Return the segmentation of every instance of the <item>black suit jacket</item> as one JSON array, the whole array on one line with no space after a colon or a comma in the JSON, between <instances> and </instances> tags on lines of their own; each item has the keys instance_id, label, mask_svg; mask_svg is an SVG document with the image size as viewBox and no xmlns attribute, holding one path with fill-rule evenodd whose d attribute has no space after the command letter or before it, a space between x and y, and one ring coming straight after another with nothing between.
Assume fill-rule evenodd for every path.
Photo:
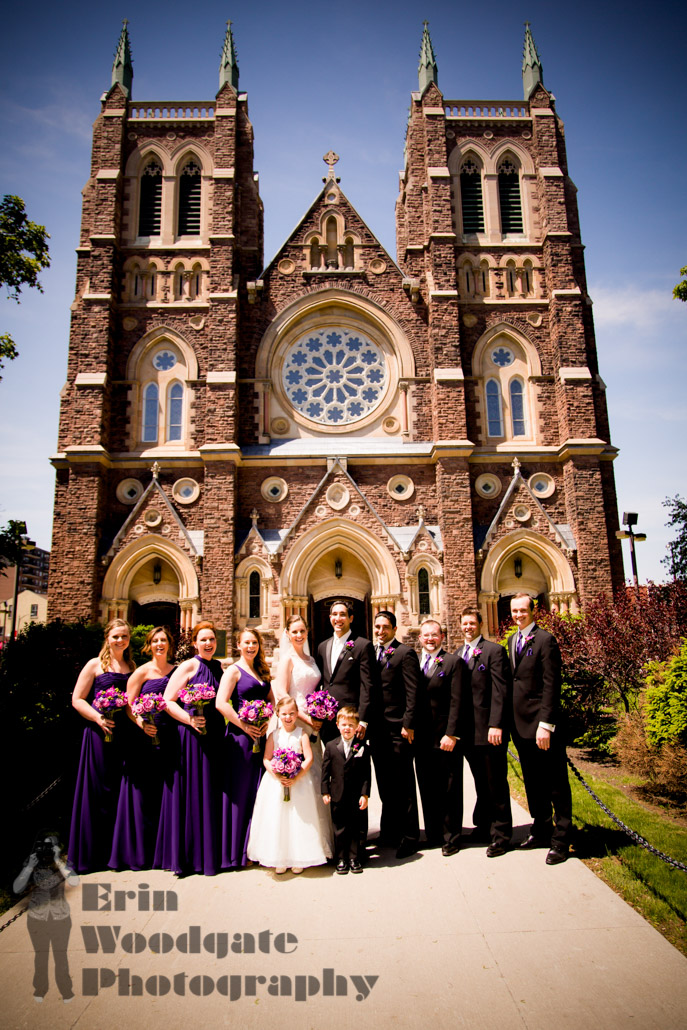
<instances>
[{"instance_id":1,"label":"black suit jacket","mask_svg":"<svg viewBox=\"0 0 687 1030\"><path fill-rule=\"evenodd\" d=\"M466 692L470 703L466 703L462 711L463 731L461 735L467 742L476 745L487 745L489 727L502 728L506 740L510 730L509 707L511 698L512 678L506 649L500 645L482 638L477 646L480 653L473 656L467 664L459 656L458 660L466 671L466 678L470 686ZM455 654L462 656L463 647Z\"/></svg>"},{"instance_id":2,"label":"black suit jacket","mask_svg":"<svg viewBox=\"0 0 687 1030\"><path fill-rule=\"evenodd\" d=\"M509 642L509 652L513 678L513 722L515 730L523 739L535 739L539 723L544 722L558 726L560 722L560 705L562 664L560 651L556 638L536 624L525 642L520 655L516 654L517 633L513 634Z\"/></svg>"},{"instance_id":3,"label":"black suit jacket","mask_svg":"<svg viewBox=\"0 0 687 1030\"><path fill-rule=\"evenodd\" d=\"M421 673L424 683L423 696L419 708L417 721L418 743L430 747L438 747L443 735L460 736L458 728L464 681L466 677L466 666L442 648L428 668L428 674Z\"/></svg>"},{"instance_id":4,"label":"black suit jacket","mask_svg":"<svg viewBox=\"0 0 687 1030\"><path fill-rule=\"evenodd\" d=\"M374 706L375 717L388 732L395 736L401 736L401 728L416 729L417 714L421 706L424 688L418 658L414 649L394 639L384 647L387 654L377 665L379 672L379 687Z\"/></svg>"},{"instance_id":5,"label":"black suit jacket","mask_svg":"<svg viewBox=\"0 0 687 1030\"><path fill-rule=\"evenodd\" d=\"M323 754L321 784L321 793L330 795L333 802L338 803L345 800L355 803L362 795L370 796L371 774L369 747L358 739L353 742L354 749L345 760L344 744L342 736L327 743Z\"/></svg>"},{"instance_id":6,"label":"black suit jacket","mask_svg":"<svg viewBox=\"0 0 687 1030\"><path fill-rule=\"evenodd\" d=\"M358 709L360 721L370 722L370 705L375 683L375 652L372 644L367 638L350 636L347 642L353 644L350 648L345 645L333 670L330 659L333 637L329 638L320 644L317 651L316 661L322 676L321 688L328 690L337 701L339 706L350 705Z\"/></svg>"}]
</instances>

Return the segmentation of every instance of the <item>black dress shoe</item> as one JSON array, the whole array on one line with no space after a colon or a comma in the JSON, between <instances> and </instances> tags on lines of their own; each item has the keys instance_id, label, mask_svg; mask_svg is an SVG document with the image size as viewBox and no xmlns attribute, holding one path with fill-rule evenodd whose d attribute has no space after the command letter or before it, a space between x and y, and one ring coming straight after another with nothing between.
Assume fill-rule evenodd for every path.
<instances>
[{"instance_id":1,"label":"black dress shoe","mask_svg":"<svg viewBox=\"0 0 687 1030\"><path fill-rule=\"evenodd\" d=\"M411 841L406 841L401 843L396 852L396 858L401 859L412 856L417 853L419 843Z\"/></svg>"},{"instance_id":2,"label":"black dress shoe","mask_svg":"<svg viewBox=\"0 0 687 1030\"><path fill-rule=\"evenodd\" d=\"M363 869L361 863L355 859L350 860L350 869L351 873L356 874L362 873Z\"/></svg>"},{"instance_id":3,"label":"black dress shoe","mask_svg":"<svg viewBox=\"0 0 687 1030\"><path fill-rule=\"evenodd\" d=\"M536 837L530 834L519 846L519 850L529 850L548 847L551 846L549 842Z\"/></svg>"},{"instance_id":4,"label":"black dress shoe","mask_svg":"<svg viewBox=\"0 0 687 1030\"><path fill-rule=\"evenodd\" d=\"M337 863L336 868L336 872L339 874L347 874L349 871L349 867L348 863L342 860Z\"/></svg>"},{"instance_id":5,"label":"black dress shoe","mask_svg":"<svg viewBox=\"0 0 687 1030\"><path fill-rule=\"evenodd\" d=\"M565 862L569 856L569 851L567 847L551 847L547 855L546 860L546 865L556 865Z\"/></svg>"},{"instance_id":6,"label":"black dress shoe","mask_svg":"<svg viewBox=\"0 0 687 1030\"><path fill-rule=\"evenodd\" d=\"M449 857L459 852L460 850L460 845L455 843L447 843L442 846L442 857Z\"/></svg>"},{"instance_id":7,"label":"black dress shoe","mask_svg":"<svg viewBox=\"0 0 687 1030\"><path fill-rule=\"evenodd\" d=\"M503 842L495 841L490 844L486 850L486 854L488 858L498 857L505 855L508 849L507 845Z\"/></svg>"}]
</instances>

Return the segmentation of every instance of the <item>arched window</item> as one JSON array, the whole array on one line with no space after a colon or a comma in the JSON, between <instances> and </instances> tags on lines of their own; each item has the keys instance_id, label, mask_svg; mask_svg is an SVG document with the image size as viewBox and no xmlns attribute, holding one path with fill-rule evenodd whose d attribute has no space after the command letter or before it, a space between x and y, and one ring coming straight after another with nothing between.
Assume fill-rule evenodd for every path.
<instances>
[{"instance_id":1,"label":"arched window","mask_svg":"<svg viewBox=\"0 0 687 1030\"><path fill-rule=\"evenodd\" d=\"M420 616L426 616L431 614L430 591L430 579L428 570L424 567L420 567L418 571L418 610Z\"/></svg>"},{"instance_id":2,"label":"arched window","mask_svg":"<svg viewBox=\"0 0 687 1030\"><path fill-rule=\"evenodd\" d=\"M521 234L523 230L523 223L519 173L518 168L508 156L499 165L498 174L499 200L501 220L501 234Z\"/></svg>"},{"instance_id":3,"label":"arched window","mask_svg":"<svg viewBox=\"0 0 687 1030\"><path fill-rule=\"evenodd\" d=\"M327 220L326 227L326 261L327 267L334 268L338 268L338 249L337 245L338 239L337 222L332 216Z\"/></svg>"},{"instance_id":4,"label":"arched window","mask_svg":"<svg viewBox=\"0 0 687 1030\"><path fill-rule=\"evenodd\" d=\"M503 424L501 404L501 392L499 383L493 379L488 379L486 386L487 420L488 426L488 435L491 437L498 437L503 436Z\"/></svg>"},{"instance_id":5,"label":"arched window","mask_svg":"<svg viewBox=\"0 0 687 1030\"><path fill-rule=\"evenodd\" d=\"M138 235L142 237L159 236L161 229L162 192L162 166L155 160L151 160L144 168L141 176L140 187L139 222Z\"/></svg>"},{"instance_id":6,"label":"arched window","mask_svg":"<svg viewBox=\"0 0 687 1030\"><path fill-rule=\"evenodd\" d=\"M316 236L312 241L310 247L310 267L317 270L320 266L320 246L318 238Z\"/></svg>"},{"instance_id":7,"label":"arched window","mask_svg":"<svg viewBox=\"0 0 687 1030\"><path fill-rule=\"evenodd\" d=\"M479 292L484 296L488 296L490 293L490 272L488 262L484 261L480 262L479 277Z\"/></svg>"},{"instance_id":8,"label":"arched window","mask_svg":"<svg viewBox=\"0 0 687 1030\"><path fill-rule=\"evenodd\" d=\"M527 436L523 383L518 379L512 379L509 389L511 414L512 430L513 436Z\"/></svg>"},{"instance_id":9,"label":"arched window","mask_svg":"<svg viewBox=\"0 0 687 1030\"><path fill-rule=\"evenodd\" d=\"M525 295L529 295L533 293L533 268L532 263L529 259L524 262L522 273L522 290Z\"/></svg>"},{"instance_id":10,"label":"arched window","mask_svg":"<svg viewBox=\"0 0 687 1030\"><path fill-rule=\"evenodd\" d=\"M258 571L251 571L249 578L249 618L254 619L260 619L261 615L261 579Z\"/></svg>"},{"instance_id":11,"label":"arched window","mask_svg":"<svg viewBox=\"0 0 687 1030\"><path fill-rule=\"evenodd\" d=\"M143 424L142 441L148 443L157 443L158 439L159 397L158 385L154 383L150 383L145 387L143 398Z\"/></svg>"},{"instance_id":12,"label":"arched window","mask_svg":"<svg viewBox=\"0 0 687 1030\"><path fill-rule=\"evenodd\" d=\"M508 261L506 268L506 289L509 295L515 295L517 284L517 275L515 261Z\"/></svg>"},{"instance_id":13,"label":"arched window","mask_svg":"<svg viewBox=\"0 0 687 1030\"><path fill-rule=\"evenodd\" d=\"M167 441L177 441L182 439L183 413L183 388L181 384L177 382L170 385L168 389L167 398Z\"/></svg>"},{"instance_id":14,"label":"arched window","mask_svg":"<svg viewBox=\"0 0 687 1030\"><path fill-rule=\"evenodd\" d=\"M352 237L347 237L344 242L344 250L343 254L344 260L344 269L354 269L354 245Z\"/></svg>"},{"instance_id":15,"label":"arched window","mask_svg":"<svg viewBox=\"0 0 687 1030\"><path fill-rule=\"evenodd\" d=\"M481 167L469 156L462 164L460 174L460 185L462 220L462 234L476 234L484 231L484 220Z\"/></svg>"},{"instance_id":16,"label":"arched window","mask_svg":"<svg viewBox=\"0 0 687 1030\"><path fill-rule=\"evenodd\" d=\"M198 236L201 230L201 168L195 160L191 158L182 170L179 183L178 234Z\"/></svg>"}]
</instances>

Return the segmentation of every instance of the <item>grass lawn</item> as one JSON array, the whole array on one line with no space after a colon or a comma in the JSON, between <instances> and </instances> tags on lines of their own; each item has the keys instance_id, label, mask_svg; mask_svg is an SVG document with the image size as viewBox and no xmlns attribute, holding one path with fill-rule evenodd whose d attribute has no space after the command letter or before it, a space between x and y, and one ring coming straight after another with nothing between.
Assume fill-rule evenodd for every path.
<instances>
[{"instance_id":1,"label":"grass lawn","mask_svg":"<svg viewBox=\"0 0 687 1030\"><path fill-rule=\"evenodd\" d=\"M683 954L687 955L687 872L674 868L632 841L603 811L586 791L574 775L570 772L575 830L574 853L646 919ZM582 773L587 783L616 816L660 851L687 865L687 836L684 826L665 815L650 811L615 787L587 773ZM527 808L520 765L509 757L509 780L512 793Z\"/></svg>"}]
</instances>

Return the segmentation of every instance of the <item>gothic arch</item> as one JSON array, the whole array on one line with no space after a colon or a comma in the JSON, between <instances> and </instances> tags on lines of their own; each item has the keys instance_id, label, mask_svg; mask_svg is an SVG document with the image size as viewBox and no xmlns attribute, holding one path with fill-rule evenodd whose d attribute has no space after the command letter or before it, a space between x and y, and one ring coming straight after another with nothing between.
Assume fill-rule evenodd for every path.
<instances>
[{"instance_id":1,"label":"gothic arch","mask_svg":"<svg viewBox=\"0 0 687 1030\"><path fill-rule=\"evenodd\" d=\"M497 144L489 157L489 166L487 170L491 173L497 173L499 164L506 154L510 153L520 166L520 169L523 175L535 175L535 167L531 156L525 148L519 145L517 141L508 139Z\"/></svg>"},{"instance_id":2,"label":"gothic arch","mask_svg":"<svg viewBox=\"0 0 687 1030\"><path fill-rule=\"evenodd\" d=\"M171 160L168 151L160 145L153 142L146 142L141 147L134 150L128 159L125 168L124 176L137 178L152 156L155 156L161 165L163 178L172 174Z\"/></svg>"},{"instance_id":3,"label":"gothic arch","mask_svg":"<svg viewBox=\"0 0 687 1030\"><path fill-rule=\"evenodd\" d=\"M189 628L198 616L199 604L199 587L196 569L189 556L174 543L157 534L145 534L126 545L115 557L108 568L103 584L101 601L104 615L109 616L118 610L126 611L130 600L141 600L131 596L132 585L137 573L153 559L158 558L170 566L178 581L178 592L175 600L181 607L181 629Z\"/></svg>"},{"instance_id":4,"label":"gothic arch","mask_svg":"<svg viewBox=\"0 0 687 1030\"><path fill-rule=\"evenodd\" d=\"M506 322L501 322L493 326L482 335L475 346L472 359L472 369L473 375L480 375L486 350L498 336L506 336L523 349L527 360L529 376L538 376L542 375L541 360L537 348L531 340L518 329Z\"/></svg>"},{"instance_id":5,"label":"gothic arch","mask_svg":"<svg viewBox=\"0 0 687 1030\"><path fill-rule=\"evenodd\" d=\"M212 176L213 172L213 163L212 158L206 148L200 143L194 140L191 145L187 141L183 141L173 152L171 158L172 163L171 174L178 176L189 160L193 159L197 161L201 169L201 174L203 177Z\"/></svg>"},{"instance_id":6,"label":"gothic arch","mask_svg":"<svg viewBox=\"0 0 687 1030\"><path fill-rule=\"evenodd\" d=\"M490 155L488 149L480 143L474 140L470 140L463 144L456 145L449 156L448 165L451 175L458 176L463 162L468 155L473 153L483 171L486 171L490 163Z\"/></svg>"},{"instance_id":7,"label":"gothic arch","mask_svg":"<svg viewBox=\"0 0 687 1030\"><path fill-rule=\"evenodd\" d=\"M401 582L396 565L387 547L369 531L348 519L334 518L322 522L297 538L286 555L281 575L281 589L284 597L307 597L309 591L309 579L318 562L330 552L342 551L351 555L366 567L372 598L401 598ZM336 588L330 583L327 589L322 591L322 596L333 593ZM354 589L353 596L359 593L362 600L365 592Z\"/></svg>"},{"instance_id":8,"label":"gothic arch","mask_svg":"<svg viewBox=\"0 0 687 1030\"><path fill-rule=\"evenodd\" d=\"M506 591L502 591L506 563L520 555L530 560L544 577L549 595L571 597L577 593L572 568L562 551L543 535L524 529L512 531L500 539L487 553L481 577L481 593L491 595L498 595ZM520 589L527 590L527 582L519 583Z\"/></svg>"},{"instance_id":9,"label":"gothic arch","mask_svg":"<svg viewBox=\"0 0 687 1030\"><path fill-rule=\"evenodd\" d=\"M139 366L148 351L155 346L167 341L176 345L182 353L185 361L189 380L196 380L198 376L198 361L194 350L184 337L176 331L164 325L153 328L141 337L132 349L127 362L127 379L132 380L136 379Z\"/></svg>"}]
</instances>

